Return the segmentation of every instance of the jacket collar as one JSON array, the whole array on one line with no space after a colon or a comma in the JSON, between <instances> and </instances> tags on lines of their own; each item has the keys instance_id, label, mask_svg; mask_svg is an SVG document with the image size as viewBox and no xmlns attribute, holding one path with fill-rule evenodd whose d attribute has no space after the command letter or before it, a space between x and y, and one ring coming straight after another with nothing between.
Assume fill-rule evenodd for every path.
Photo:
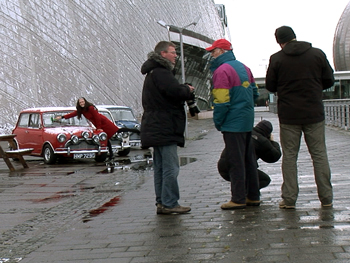
<instances>
[{"instance_id":1,"label":"jacket collar","mask_svg":"<svg viewBox=\"0 0 350 263\"><path fill-rule=\"evenodd\" d=\"M167 69L172 70L174 66L172 64L168 59L166 59L160 55L152 51L148 55L148 59L151 59L155 61L159 64Z\"/></svg>"},{"instance_id":2,"label":"jacket collar","mask_svg":"<svg viewBox=\"0 0 350 263\"><path fill-rule=\"evenodd\" d=\"M210 69L213 72L221 65L227 61L236 60L235 56L232 51L233 50L231 50L222 54L216 58L211 62Z\"/></svg>"}]
</instances>

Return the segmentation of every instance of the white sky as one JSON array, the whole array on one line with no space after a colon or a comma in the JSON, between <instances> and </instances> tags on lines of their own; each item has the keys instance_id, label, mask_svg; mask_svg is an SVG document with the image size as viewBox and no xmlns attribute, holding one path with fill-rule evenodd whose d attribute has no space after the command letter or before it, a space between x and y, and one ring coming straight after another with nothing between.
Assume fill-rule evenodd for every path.
<instances>
[{"instance_id":1,"label":"white sky","mask_svg":"<svg viewBox=\"0 0 350 263\"><path fill-rule=\"evenodd\" d=\"M291 0L287 1L283 0L214 0L216 4L224 4L226 8L226 13L231 37L231 41L236 59L247 65L252 70L254 77L265 77L266 69L270 55L280 50L279 46L276 42L274 34L276 28L285 25L292 27L296 35L297 40L311 42L312 46L322 49L325 53L333 69L333 41L335 30L342 13L350 0Z\"/></svg>"}]
</instances>

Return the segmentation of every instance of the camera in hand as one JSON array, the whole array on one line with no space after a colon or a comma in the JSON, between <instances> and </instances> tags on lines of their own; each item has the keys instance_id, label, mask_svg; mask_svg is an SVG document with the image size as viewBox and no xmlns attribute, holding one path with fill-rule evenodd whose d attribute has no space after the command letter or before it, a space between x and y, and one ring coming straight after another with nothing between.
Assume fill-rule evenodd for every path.
<instances>
[{"instance_id":1,"label":"camera in hand","mask_svg":"<svg viewBox=\"0 0 350 263\"><path fill-rule=\"evenodd\" d=\"M186 101L189 108L190 115L193 117L197 114L201 112L200 111L196 103L196 100L194 92L192 92L191 95L191 99L190 99ZM185 83L183 84L190 85L192 86L191 83Z\"/></svg>"}]
</instances>

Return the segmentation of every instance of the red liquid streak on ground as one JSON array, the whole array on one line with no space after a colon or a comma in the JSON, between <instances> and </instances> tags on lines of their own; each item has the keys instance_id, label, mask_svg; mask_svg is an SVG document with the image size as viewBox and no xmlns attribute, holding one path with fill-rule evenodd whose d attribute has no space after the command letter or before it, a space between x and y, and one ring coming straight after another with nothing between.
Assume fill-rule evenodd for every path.
<instances>
[{"instance_id":1,"label":"red liquid streak on ground","mask_svg":"<svg viewBox=\"0 0 350 263\"><path fill-rule=\"evenodd\" d=\"M115 206L120 201L120 197L118 196L116 196L109 201L105 203L101 206L95 209L90 210L88 215L83 218L83 222L85 223L86 222L91 221L92 217L96 217L98 215L103 213L109 209L111 207Z\"/></svg>"}]
</instances>

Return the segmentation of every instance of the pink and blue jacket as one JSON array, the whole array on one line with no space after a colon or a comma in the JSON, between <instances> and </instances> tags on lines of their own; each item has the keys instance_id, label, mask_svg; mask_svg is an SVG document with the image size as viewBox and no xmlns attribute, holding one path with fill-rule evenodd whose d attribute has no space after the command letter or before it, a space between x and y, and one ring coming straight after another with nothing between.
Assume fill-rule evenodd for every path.
<instances>
[{"instance_id":1,"label":"pink and blue jacket","mask_svg":"<svg viewBox=\"0 0 350 263\"><path fill-rule=\"evenodd\" d=\"M214 100L214 113L213 117L215 126L220 132L251 132L254 124L254 101L259 97L258 89L253 76L249 68L242 63L237 61L232 51L228 51L213 60L210 68L213 73L213 88L212 92Z\"/></svg>"}]
</instances>

